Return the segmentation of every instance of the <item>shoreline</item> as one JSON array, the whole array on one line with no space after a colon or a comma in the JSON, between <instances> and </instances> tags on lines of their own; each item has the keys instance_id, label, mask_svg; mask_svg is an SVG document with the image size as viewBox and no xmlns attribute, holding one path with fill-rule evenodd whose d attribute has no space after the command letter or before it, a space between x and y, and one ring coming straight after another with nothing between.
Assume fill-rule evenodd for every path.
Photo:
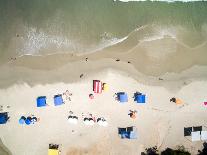
<instances>
[{"instance_id":1,"label":"shoreline","mask_svg":"<svg viewBox=\"0 0 207 155\"><path fill-rule=\"evenodd\" d=\"M141 83L154 86L162 86L167 89L171 89L178 90L184 85L186 85L196 80L207 80L207 65L194 65L186 69L181 70L177 68L176 72L162 72L162 74L157 75L147 74L137 69L136 64L132 63L128 63L124 57L125 55L122 56L123 59L118 59L121 61L118 61L112 57L106 56L106 58L99 58L99 56L92 55L90 56L84 56L86 55L80 57L69 54L57 54L59 55L41 56L25 56L18 59L10 63L0 66L0 71L5 74L0 75L0 89L8 88L14 84L26 83L32 86L39 84L47 84L59 82L68 83L78 82L82 80L79 75L83 74L84 75L83 79L89 76L105 70L112 70L121 72L125 75L129 76ZM63 77L67 75L67 78Z\"/></svg>"}]
</instances>

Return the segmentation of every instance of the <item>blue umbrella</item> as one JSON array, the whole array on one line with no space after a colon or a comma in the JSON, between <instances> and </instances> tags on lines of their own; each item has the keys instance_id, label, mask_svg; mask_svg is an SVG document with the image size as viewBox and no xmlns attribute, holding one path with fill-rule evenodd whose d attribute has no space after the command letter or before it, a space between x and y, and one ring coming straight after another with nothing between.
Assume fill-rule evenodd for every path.
<instances>
[{"instance_id":1,"label":"blue umbrella","mask_svg":"<svg viewBox=\"0 0 207 155\"><path fill-rule=\"evenodd\" d=\"M25 121L26 124L29 125L31 124L31 117L28 117Z\"/></svg>"},{"instance_id":2,"label":"blue umbrella","mask_svg":"<svg viewBox=\"0 0 207 155\"><path fill-rule=\"evenodd\" d=\"M19 124L24 124L26 119L23 115L19 120Z\"/></svg>"}]
</instances>

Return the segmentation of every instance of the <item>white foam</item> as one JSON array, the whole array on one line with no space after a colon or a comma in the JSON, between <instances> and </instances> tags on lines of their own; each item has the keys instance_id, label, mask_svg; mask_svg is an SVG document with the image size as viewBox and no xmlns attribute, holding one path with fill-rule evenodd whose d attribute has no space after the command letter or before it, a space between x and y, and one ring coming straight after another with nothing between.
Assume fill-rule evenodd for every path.
<instances>
[{"instance_id":1,"label":"white foam","mask_svg":"<svg viewBox=\"0 0 207 155\"><path fill-rule=\"evenodd\" d=\"M113 37L111 34L105 32L102 36L101 34L101 38L102 38L99 44L98 43L98 47L94 50L92 51L99 51L105 48L118 44L122 42L128 38L128 36L126 36L122 38Z\"/></svg>"},{"instance_id":2,"label":"white foam","mask_svg":"<svg viewBox=\"0 0 207 155\"><path fill-rule=\"evenodd\" d=\"M155 33L153 33L153 34L149 36L145 36L142 40L139 41L141 42L145 42L157 40L164 39L166 36L172 38L176 40L176 30L172 28L155 28Z\"/></svg>"},{"instance_id":3,"label":"white foam","mask_svg":"<svg viewBox=\"0 0 207 155\"><path fill-rule=\"evenodd\" d=\"M149 0L152 1L156 1L169 2L193 2L198 1L196 2L201 1L207 1L207 0ZM149 1L147 0L113 0L116 1L127 2L134 1L138 1L136 2L143 1Z\"/></svg>"},{"instance_id":4,"label":"white foam","mask_svg":"<svg viewBox=\"0 0 207 155\"><path fill-rule=\"evenodd\" d=\"M74 48L76 43L73 41L72 41L65 37L47 34L44 32L40 30L39 31L35 28L27 28L25 33L27 34L25 36L21 38L23 44L17 50L20 56L21 55L41 55L40 50L47 49L50 47L54 47L55 49L68 48Z\"/></svg>"}]
</instances>

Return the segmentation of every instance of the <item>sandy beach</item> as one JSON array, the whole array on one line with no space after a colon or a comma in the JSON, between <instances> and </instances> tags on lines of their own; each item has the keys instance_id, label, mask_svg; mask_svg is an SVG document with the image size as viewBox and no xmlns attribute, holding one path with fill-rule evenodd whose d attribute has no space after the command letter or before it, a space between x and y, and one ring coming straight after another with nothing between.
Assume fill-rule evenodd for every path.
<instances>
[{"instance_id":1,"label":"sandy beach","mask_svg":"<svg viewBox=\"0 0 207 155\"><path fill-rule=\"evenodd\" d=\"M139 155L147 148L157 146L159 153L169 147L175 149L182 145L193 155L197 155L198 150L202 149L204 141L191 142L191 137L184 137L184 127L202 126L204 131L207 131L207 108L204 104L207 100L207 15L207 2L194 0L160 0L156 1L144 0L131 2L127 0L79 0L71 1L65 0L61 1L57 0L14 1L0 0L0 7L1 18L0 23L0 108L1 116L7 112L10 118L6 124L0 124L0 155L47 155L50 143L58 144L62 155ZM137 127L137 139L121 139L117 129L131 126ZM109 90L96 95L93 91L93 80L99 80L109 86ZM101 118L107 122L109 126L101 126L95 121L94 125L86 125L83 121L86 116L94 120ZM146 95L146 103L142 105L135 103L133 96L135 92L140 92ZM126 92L128 96L128 103L119 103L114 95L119 92ZM46 96L48 107L37 107L37 100L38 96ZM64 105L55 106L53 97L58 94L63 95ZM68 118L72 111L78 120L77 124L70 124ZM137 115L132 118L128 115L131 109ZM30 121L35 120L34 124L26 125L26 120ZM177 98L182 101L179 105L175 103ZM70 99L64 94L71 94ZM0 123L3 122L0 116ZM26 119L29 115L30 119Z\"/></svg>"},{"instance_id":2,"label":"sandy beach","mask_svg":"<svg viewBox=\"0 0 207 155\"><path fill-rule=\"evenodd\" d=\"M5 73L1 75L0 103L5 107L4 111L8 111L10 116L9 122L5 125L1 125L0 137L3 143L12 155L43 155L47 153L49 143L54 143L61 144L61 151L62 155L97 154L123 155L128 154L132 155L139 154L147 147L157 146L160 151L168 147L174 148L179 145L184 145L192 154L196 154L198 149L202 148L202 141L198 142L192 142L183 136L183 128L190 126L205 126L207 122L206 108L203 104L206 99L207 84L206 79L207 68L204 66L195 66L178 73L166 73L159 76L150 76L137 71L133 64L122 61L116 61L116 59L107 58L94 60L89 57L87 62L84 58L72 58L75 56L51 56L39 58L39 57L26 56L18 59L14 62L1 66L1 71ZM105 117L109 124L107 127L102 127L96 124L92 126L85 126L81 118L82 113L90 113L97 117ZM118 135L117 127L136 126L138 131L138 138L134 140L121 139ZM101 80L109 85L109 91L101 94L95 94L94 100L90 100L88 96L92 92L92 81L96 79ZM67 89L72 93L71 100L60 106L54 106L53 101L53 95L65 92ZM18 124L18 119L23 115L30 115L33 114L41 119L39 122L30 126L22 125ZM145 105L137 105L133 100L133 94L137 91L144 93L147 97ZM125 91L129 97L128 103L121 104L115 100L113 95L121 91ZM36 98L43 95L47 96L49 106L41 108L36 108ZM69 124L67 118L69 115L69 111L73 111L79 118L77 125ZM180 106L169 101L173 97L181 98L184 104ZM134 121L128 115L129 110L138 110L137 117ZM69 63L64 63L69 59L75 59ZM8 104L11 108L5 108ZM84 74L81 79L80 74Z\"/></svg>"}]
</instances>

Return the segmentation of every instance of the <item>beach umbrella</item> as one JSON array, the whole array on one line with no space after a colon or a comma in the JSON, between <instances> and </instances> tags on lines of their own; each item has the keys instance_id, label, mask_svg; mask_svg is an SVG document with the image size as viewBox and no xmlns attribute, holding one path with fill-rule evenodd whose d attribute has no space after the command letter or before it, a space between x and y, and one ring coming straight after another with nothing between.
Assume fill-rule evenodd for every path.
<instances>
[{"instance_id":1,"label":"beach umbrella","mask_svg":"<svg viewBox=\"0 0 207 155\"><path fill-rule=\"evenodd\" d=\"M89 123L89 125L94 125L95 124L93 120L90 120Z\"/></svg>"},{"instance_id":2,"label":"beach umbrella","mask_svg":"<svg viewBox=\"0 0 207 155\"><path fill-rule=\"evenodd\" d=\"M26 124L29 125L32 123L31 119L32 121L31 117L27 117L27 119L25 121Z\"/></svg>"},{"instance_id":3,"label":"beach umbrella","mask_svg":"<svg viewBox=\"0 0 207 155\"><path fill-rule=\"evenodd\" d=\"M33 117L32 116L31 121L34 125L35 122L37 122L37 117Z\"/></svg>"},{"instance_id":4,"label":"beach umbrella","mask_svg":"<svg viewBox=\"0 0 207 155\"><path fill-rule=\"evenodd\" d=\"M94 118L88 118L89 122L88 126L89 125L94 125L95 123L93 119Z\"/></svg>"},{"instance_id":5,"label":"beach umbrella","mask_svg":"<svg viewBox=\"0 0 207 155\"><path fill-rule=\"evenodd\" d=\"M90 118L84 118L84 124L87 125L92 125L92 124L89 119Z\"/></svg>"},{"instance_id":6,"label":"beach umbrella","mask_svg":"<svg viewBox=\"0 0 207 155\"><path fill-rule=\"evenodd\" d=\"M108 127L108 122L107 121L103 121L102 124L102 126L106 127L107 125Z\"/></svg>"},{"instance_id":7,"label":"beach umbrella","mask_svg":"<svg viewBox=\"0 0 207 155\"><path fill-rule=\"evenodd\" d=\"M108 125L107 121L103 120L100 120L96 123L98 123L98 125L106 127Z\"/></svg>"},{"instance_id":8,"label":"beach umbrella","mask_svg":"<svg viewBox=\"0 0 207 155\"><path fill-rule=\"evenodd\" d=\"M19 120L19 124L24 124L26 119L23 115Z\"/></svg>"},{"instance_id":9,"label":"beach umbrella","mask_svg":"<svg viewBox=\"0 0 207 155\"><path fill-rule=\"evenodd\" d=\"M89 120L85 120L84 123L85 125L89 125L90 124Z\"/></svg>"},{"instance_id":10,"label":"beach umbrella","mask_svg":"<svg viewBox=\"0 0 207 155\"><path fill-rule=\"evenodd\" d=\"M77 117L69 116L68 118L68 122L72 124L77 124L78 122L78 121Z\"/></svg>"}]
</instances>

